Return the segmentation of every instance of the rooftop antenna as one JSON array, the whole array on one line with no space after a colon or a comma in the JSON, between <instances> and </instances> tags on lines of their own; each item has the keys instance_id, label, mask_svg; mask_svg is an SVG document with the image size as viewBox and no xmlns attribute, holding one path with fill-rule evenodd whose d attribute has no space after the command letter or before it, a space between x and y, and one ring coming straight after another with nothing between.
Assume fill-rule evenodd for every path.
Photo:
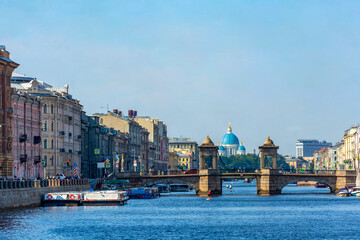
<instances>
[{"instance_id":1,"label":"rooftop antenna","mask_svg":"<svg viewBox=\"0 0 360 240\"><path fill-rule=\"evenodd\" d=\"M107 104L106 109L107 107L107 113L109 110L109 104ZM99 108L104 109L106 107L101 107Z\"/></svg>"}]
</instances>

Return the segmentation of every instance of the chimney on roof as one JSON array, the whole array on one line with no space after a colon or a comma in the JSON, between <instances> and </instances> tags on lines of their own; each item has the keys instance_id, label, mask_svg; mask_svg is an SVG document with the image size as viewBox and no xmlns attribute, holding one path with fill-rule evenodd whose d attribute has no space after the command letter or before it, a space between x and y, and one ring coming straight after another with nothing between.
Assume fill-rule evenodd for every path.
<instances>
[{"instance_id":1,"label":"chimney on roof","mask_svg":"<svg viewBox=\"0 0 360 240\"><path fill-rule=\"evenodd\" d=\"M5 57L9 59L10 59L10 54L7 50L6 52L6 49L5 45L0 45L0 56Z\"/></svg>"},{"instance_id":2,"label":"chimney on roof","mask_svg":"<svg viewBox=\"0 0 360 240\"><path fill-rule=\"evenodd\" d=\"M121 116L122 116L122 111L118 111L118 115Z\"/></svg>"},{"instance_id":3,"label":"chimney on roof","mask_svg":"<svg viewBox=\"0 0 360 240\"><path fill-rule=\"evenodd\" d=\"M118 114L118 109L113 109L113 113L116 114Z\"/></svg>"},{"instance_id":4,"label":"chimney on roof","mask_svg":"<svg viewBox=\"0 0 360 240\"><path fill-rule=\"evenodd\" d=\"M133 116L134 118L137 117L137 111L135 109L133 112Z\"/></svg>"}]
</instances>

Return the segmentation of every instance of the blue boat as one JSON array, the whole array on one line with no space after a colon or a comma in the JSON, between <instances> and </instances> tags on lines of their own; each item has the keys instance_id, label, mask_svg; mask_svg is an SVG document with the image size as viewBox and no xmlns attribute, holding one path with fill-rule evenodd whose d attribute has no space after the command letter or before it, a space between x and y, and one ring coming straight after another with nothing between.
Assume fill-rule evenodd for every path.
<instances>
[{"instance_id":1,"label":"blue boat","mask_svg":"<svg viewBox=\"0 0 360 240\"><path fill-rule=\"evenodd\" d=\"M155 198L160 196L158 189L159 188L144 187L146 188L129 188L127 192L127 196L131 199L148 199Z\"/></svg>"}]
</instances>

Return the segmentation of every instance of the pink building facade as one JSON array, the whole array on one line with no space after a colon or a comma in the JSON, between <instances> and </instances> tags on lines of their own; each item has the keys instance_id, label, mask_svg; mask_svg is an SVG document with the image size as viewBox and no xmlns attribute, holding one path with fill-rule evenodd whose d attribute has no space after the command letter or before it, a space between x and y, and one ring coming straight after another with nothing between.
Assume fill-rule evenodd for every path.
<instances>
[{"instance_id":1,"label":"pink building facade","mask_svg":"<svg viewBox=\"0 0 360 240\"><path fill-rule=\"evenodd\" d=\"M13 145L12 149L14 161L13 162L13 170L14 178L21 178L25 179L43 177L43 167L41 163L41 115L41 103L39 99L26 93L13 92L11 99L11 102L13 110L13 116L11 120L12 126Z\"/></svg>"}]
</instances>

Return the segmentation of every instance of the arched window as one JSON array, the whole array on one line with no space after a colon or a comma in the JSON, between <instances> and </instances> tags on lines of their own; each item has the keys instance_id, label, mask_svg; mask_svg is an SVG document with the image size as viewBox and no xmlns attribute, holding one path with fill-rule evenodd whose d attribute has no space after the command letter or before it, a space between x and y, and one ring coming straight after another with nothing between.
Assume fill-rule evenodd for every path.
<instances>
[{"instance_id":1,"label":"arched window","mask_svg":"<svg viewBox=\"0 0 360 240\"><path fill-rule=\"evenodd\" d=\"M44 139L44 149L47 149L47 139Z\"/></svg>"},{"instance_id":2,"label":"arched window","mask_svg":"<svg viewBox=\"0 0 360 240\"><path fill-rule=\"evenodd\" d=\"M54 139L51 139L51 148L54 149Z\"/></svg>"},{"instance_id":3,"label":"arched window","mask_svg":"<svg viewBox=\"0 0 360 240\"><path fill-rule=\"evenodd\" d=\"M43 113L47 113L47 104L44 104L43 107Z\"/></svg>"},{"instance_id":4,"label":"arched window","mask_svg":"<svg viewBox=\"0 0 360 240\"><path fill-rule=\"evenodd\" d=\"M50 110L52 111L50 111L52 115L54 112L54 106L55 105L51 104L51 109Z\"/></svg>"},{"instance_id":5,"label":"arched window","mask_svg":"<svg viewBox=\"0 0 360 240\"><path fill-rule=\"evenodd\" d=\"M53 133L54 129L54 121L51 121L51 130Z\"/></svg>"},{"instance_id":6,"label":"arched window","mask_svg":"<svg viewBox=\"0 0 360 240\"><path fill-rule=\"evenodd\" d=\"M44 121L44 131L47 131L47 121Z\"/></svg>"}]
</instances>

